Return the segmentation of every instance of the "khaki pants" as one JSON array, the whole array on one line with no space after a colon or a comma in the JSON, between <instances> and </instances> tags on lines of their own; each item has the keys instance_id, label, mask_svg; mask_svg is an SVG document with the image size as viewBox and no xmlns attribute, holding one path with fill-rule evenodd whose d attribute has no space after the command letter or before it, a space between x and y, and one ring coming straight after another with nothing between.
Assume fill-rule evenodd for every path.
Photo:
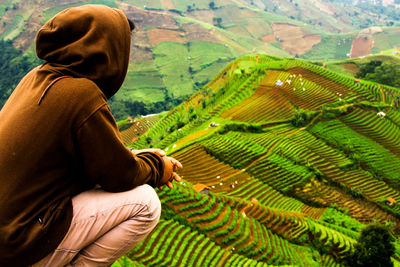
<instances>
[{"instance_id":1,"label":"khaki pants","mask_svg":"<svg viewBox=\"0 0 400 267\"><path fill-rule=\"evenodd\" d=\"M73 209L73 217L71 225L66 235L57 248L51 253L33 266L105 266L109 266L120 257L129 251L149 234L149 233L156 225L159 219L161 212L161 206L160 201L156 193L152 187L146 184L135 188L129 191L118 193L111 193L98 189L87 191L76 196L72 199Z\"/></svg>"}]
</instances>

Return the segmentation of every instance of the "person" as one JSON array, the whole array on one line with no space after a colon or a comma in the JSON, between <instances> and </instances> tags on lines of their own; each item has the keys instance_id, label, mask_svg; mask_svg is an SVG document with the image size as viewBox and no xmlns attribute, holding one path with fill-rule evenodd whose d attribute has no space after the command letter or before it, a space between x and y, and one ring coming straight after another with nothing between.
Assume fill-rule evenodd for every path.
<instances>
[{"instance_id":1,"label":"person","mask_svg":"<svg viewBox=\"0 0 400 267\"><path fill-rule=\"evenodd\" d=\"M63 266L67 265L92 266L103 266L110 265L140 242L156 225L160 216L161 204L153 187L172 186L172 180L181 181L176 171L183 166L175 159L167 156L162 150L154 149L132 151L123 145L117 126L106 101L117 92L125 77L129 61L131 30L134 26L120 10L100 5L85 5L64 10L46 23L38 32L36 38L36 53L45 63L35 68L22 79L0 112L0 266Z\"/></svg>"}]
</instances>

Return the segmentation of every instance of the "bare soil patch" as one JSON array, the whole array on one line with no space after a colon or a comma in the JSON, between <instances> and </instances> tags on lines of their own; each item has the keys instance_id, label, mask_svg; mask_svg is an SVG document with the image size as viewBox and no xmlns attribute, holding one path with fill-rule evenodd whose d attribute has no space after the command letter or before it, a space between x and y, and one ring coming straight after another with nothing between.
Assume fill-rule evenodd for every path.
<instances>
[{"instance_id":1,"label":"bare soil patch","mask_svg":"<svg viewBox=\"0 0 400 267\"><path fill-rule=\"evenodd\" d=\"M318 44L321 40L321 36L317 34L308 34L306 35L300 27L295 25L284 23L274 23L272 26L274 33L274 38L281 42L281 47L286 51L293 55L300 55L312 49L313 45Z\"/></svg>"},{"instance_id":2,"label":"bare soil patch","mask_svg":"<svg viewBox=\"0 0 400 267\"><path fill-rule=\"evenodd\" d=\"M287 40L301 38L304 36L303 32L299 26L294 25L286 23L274 23L272 26L274 33L275 37L280 39L283 40Z\"/></svg>"},{"instance_id":3,"label":"bare soil patch","mask_svg":"<svg viewBox=\"0 0 400 267\"><path fill-rule=\"evenodd\" d=\"M188 13L187 14L188 17L191 17L196 19L207 23L213 25L214 12L211 10L198 10Z\"/></svg>"},{"instance_id":4,"label":"bare soil patch","mask_svg":"<svg viewBox=\"0 0 400 267\"><path fill-rule=\"evenodd\" d=\"M175 7L172 1L173 0L163 0L161 1L162 7L162 8L167 10L170 9L174 9Z\"/></svg>"},{"instance_id":5,"label":"bare soil patch","mask_svg":"<svg viewBox=\"0 0 400 267\"><path fill-rule=\"evenodd\" d=\"M234 27L230 27L229 30L230 31L238 35L251 36L251 35L245 27L239 26L232 26Z\"/></svg>"},{"instance_id":6,"label":"bare soil patch","mask_svg":"<svg viewBox=\"0 0 400 267\"><path fill-rule=\"evenodd\" d=\"M210 31L204 28L200 25L192 23L188 23L183 25L183 28L186 33L188 41L192 42L193 41L207 41L216 43L220 43L210 32Z\"/></svg>"},{"instance_id":7,"label":"bare soil patch","mask_svg":"<svg viewBox=\"0 0 400 267\"><path fill-rule=\"evenodd\" d=\"M359 68L357 64L353 63L346 63L342 65L345 70L350 73L354 76L359 72Z\"/></svg>"},{"instance_id":8,"label":"bare soil patch","mask_svg":"<svg viewBox=\"0 0 400 267\"><path fill-rule=\"evenodd\" d=\"M263 25L261 25L258 23L250 23L245 27L248 32L249 35L252 36L257 39L267 34L272 32L272 29Z\"/></svg>"},{"instance_id":9,"label":"bare soil patch","mask_svg":"<svg viewBox=\"0 0 400 267\"><path fill-rule=\"evenodd\" d=\"M144 31L135 31L132 35L132 40L131 40L133 45L143 47L149 47L151 46L149 41L148 38L147 33Z\"/></svg>"},{"instance_id":10,"label":"bare soil patch","mask_svg":"<svg viewBox=\"0 0 400 267\"><path fill-rule=\"evenodd\" d=\"M271 42L275 42L276 41L275 36L274 34L270 34L266 35L261 38L263 42L267 43Z\"/></svg>"},{"instance_id":11,"label":"bare soil patch","mask_svg":"<svg viewBox=\"0 0 400 267\"><path fill-rule=\"evenodd\" d=\"M127 16L129 18L133 20L137 28L136 32L137 31L142 31L149 27L161 28L174 30L180 29L176 22L172 17L172 16L159 11L142 10L128 4L123 4L125 3L118 2L119 7Z\"/></svg>"},{"instance_id":12,"label":"bare soil patch","mask_svg":"<svg viewBox=\"0 0 400 267\"><path fill-rule=\"evenodd\" d=\"M356 39L353 40L350 55L351 58L363 56L370 54L372 48L374 43L374 39L371 37L363 36L365 37L360 37Z\"/></svg>"},{"instance_id":13,"label":"bare soil patch","mask_svg":"<svg viewBox=\"0 0 400 267\"><path fill-rule=\"evenodd\" d=\"M382 28L378 26L374 27L372 27L365 29L364 29L359 32L359 36L367 34L370 34L371 35L376 33L383 32Z\"/></svg>"},{"instance_id":14,"label":"bare soil patch","mask_svg":"<svg viewBox=\"0 0 400 267\"><path fill-rule=\"evenodd\" d=\"M150 47L144 47L133 45L131 47L130 58L130 62L149 61L153 60L153 53Z\"/></svg>"},{"instance_id":15,"label":"bare soil patch","mask_svg":"<svg viewBox=\"0 0 400 267\"><path fill-rule=\"evenodd\" d=\"M186 43L187 40L186 40L184 32L171 30L159 29L152 29L147 31L147 34L151 45L154 46L162 42L165 42L170 41L175 42Z\"/></svg>"},{"instance_id":16,"label":"bare soil patch","mask_svg":"<svg viewBox=\"0 0 400 267\"><path fill-rule=\"evenodd\" d=\"M31 46L35 39L38 30L41 28L42 24L41 22L43 18L42 19L41 13L34 12L25 25L29 25L30 26L25 28L27 29L23 31L18 36L13 42L16 47L24 51L25 51Z\"/></svg>"}]
</instances>

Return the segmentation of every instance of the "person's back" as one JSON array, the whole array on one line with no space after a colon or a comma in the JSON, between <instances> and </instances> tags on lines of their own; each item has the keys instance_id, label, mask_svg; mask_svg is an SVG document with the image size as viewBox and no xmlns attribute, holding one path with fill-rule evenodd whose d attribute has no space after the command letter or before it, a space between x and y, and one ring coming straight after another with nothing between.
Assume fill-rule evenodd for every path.
<instances>
[{"instance_id":1,"label":"person's back","mask_svg":"<svg viewBox=\"0 0 400 267\"><path fill-rule=\"evenodd\" d=\"M42 259L58 246L72 228L71 224L79 210L78 194L93 188L98 183L104 191L119 192L129 191L140 185L147 183L153 186L163 186L173 175L172 166L180 165L171 158L165 157L159 153L144 151L134 154L123 145L114 120L107 104L107 98L111 97L120 87L127 71L130 45L130 29L128 21L122 12L103 6L90 5L67 10L59 14L45 25L39 32L37 38L37 53L46 63L30 72L19 84L0 112L0 266L10 265L19 266L30 265ZM118 195L123 198L144 195L137 190L129 195ZM158 206L153 190L150 194L153 198L150 202ZM50 259L40 263L45 265L55 261ZM155 214L153 220L158 220L159 215ZM78 248L74 257L80 253ZM99 195L97 191L91 194Z\"/></svg>"}]
</instances>

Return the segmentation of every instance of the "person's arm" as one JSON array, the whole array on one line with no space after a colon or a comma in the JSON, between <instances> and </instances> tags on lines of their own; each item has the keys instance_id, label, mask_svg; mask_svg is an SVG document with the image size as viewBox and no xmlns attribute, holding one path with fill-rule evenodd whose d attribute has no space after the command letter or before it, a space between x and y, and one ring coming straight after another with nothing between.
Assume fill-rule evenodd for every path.
<instances>
[{"instance_id":1,"label":"person's arm","mask_svg":"<svg viewBox=\"0 0 400 267\"><path fill-rule=\"evenodd\" d=\"M146 183L154 187L163 185L163 177L167 175L171 176L173 174L164 172L165 166L165 159L153 152L143 151L134 154L127 148L123 144L113 117L107 105L104 105L84 121L77 131L76 139L78 152L80 156L79 159L82 168L86 176L95 184L99 184L104 190L114 192L125 191Z\"/></svg>"},{"instance_id":2,"label":"person's arm","mask_svg":"<svg viewBox=\"0 0 400 267\"><path fill-rule=\"evenodd\" d=\"M157 149L144 149L140 150L131 150L134 155L136 155L139 153L148 152L155 153L160 156L161 156L164 162L164 174L160 182L159 189L163 190L162 189L162 185L166 185L170 188L173 188L173 183L172 185L173 180L180 182L181 180L180 176L176 173L177 169L179 168L183 168L182 164L177 160L171 157L167 157L165 152L163 150Z\"/></svg>"}]
</instances>

